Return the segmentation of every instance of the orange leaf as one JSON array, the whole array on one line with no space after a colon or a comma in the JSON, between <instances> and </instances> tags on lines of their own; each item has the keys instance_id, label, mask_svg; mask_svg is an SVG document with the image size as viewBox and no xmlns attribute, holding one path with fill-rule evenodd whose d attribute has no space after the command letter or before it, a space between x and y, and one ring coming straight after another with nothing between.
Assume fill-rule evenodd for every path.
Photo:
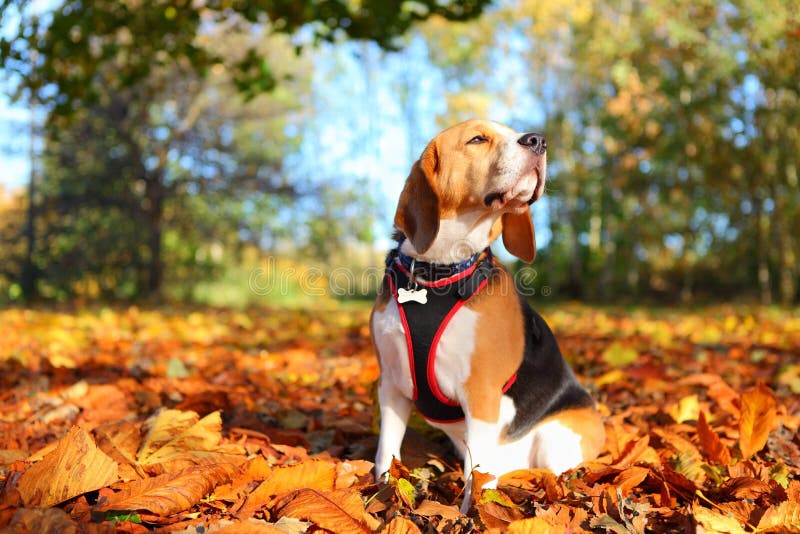
<instances>
[{"instance_id":1,"label":"orange leaf","mask_svg":"<svg viewBox=\"0 0 800 534\"><path fill-rule=\"evenodd\" d=\"M539 517L535 517L516 521L515 521L508 525L506 532L510 534L557 534L565 532L565 528L552 525L544 519Z\"/></svg>"},{"instance_id":2,"label":"orange leaf","mask_svg":"<svg viewBox=\"0 0 800 534\"><path fill-rule=\"evenodd\" d=\"M646 435L640 439L630 442L623 452L623 454L612 466L622 469L628 467L634 463L644 454L648 447L649 443L649 435Z\"/></svg>"},{"instance_id":3,"label":"orange leaf","mask_svg":"<svg viewBox=\"0 0 800 534\"><path fill-rule=\"evenodd\" d=\"M758 526L758 532L800 533L800 503L785 501L778 505L774 505L768 508L760 520Z\"/></svg>"},{"instance_id":4,"label":"orange leaf","mask_svg":"<svg viewBox=\"0 0 800 534\"><path fill-rule=\"evenodd\" d=\"M650 472L649 468L634 466L622 471L614 480L612 484L622 491L623 495L627 495L632 489L640 485L647 477Z\"/></svg>"},{"instance_id":5,"label":"orange leaf","mask_svg":"<svg viewBox=\"0 0 800 534\"><path fill-rule=\"evenodd\" d=\"M396 516L387 526L382 532L382 534L421 534L421 532L417 526L410 520L401 516Z\"/></svg>"},{"instance_id":6,"label":"orange leaf","mask_svg":"<svg viewBox=\"0 0 800 534\"><path fill-rule=\"evenodd\" d=\"M212 491L219 484L229 481L234 467L227 464L194 466L175 473L168 473L151 478L121 484L116 486L120 491L93 509L96 511L145 511L162 516L167 516L189 509Z\"/></svg>"},{"instance_id":7,"label":"orange leaf","mask_svg":"<svg viewBox=\"0 0 800 534\"><path fill-rule=\"evenodd\" d=\"M303 488L308 488L328 491L333 489L336 470L335 464L327 461L309 460L292 466L275 468L270 472L266 479L253 490L248 497L246 503L239 512L239 517L249 517L272 497Z\"/></svg>"},{"instance_id":8,"label":"orange leaf","mask_svg":"<svg viewBox=\"0 0 800 534\"><path fill-rule=\"evenodd\" d=\"M348 460L340 463L336 465L336 476L335 485L336 489L341 489L350 487L357 483L363 477L367 477L371 471L374 465L372 462L361 460Z\"/></svg>"},{"instance_id":9,"label":"orange leaf","mask_svg":"<svg viewBox=\"0 0 800 534\"><path fill-rule=\"evenodd\" d=\"M58 441L56 447L39 462L31 467L20 477L18 489L26 506L34 506L49 507L84 493L102 488L117 481L119 477L117 464L97 447L91 436L80 427L74 426L65 437Z\"/></svg>"},{"instance_id":10,"label":"orange leaf","mask_svg":"<svg viewBox=\"0 0 800 534\"><path fill-rule=\"evenodd\" d=\"M415 514L425 516L423 517L440 516L446 519L456 519L461 517L461 513L457 507L453 505L447 505L431 500L424 500L414 511Z\"/></svg>"},{"instance_id":11,"label":"orange leaf","mask_svg":"<svg viewBox=\"0 0 800 534\"><path fill-rule=\"evenodd\" d=\"M361 532L368 533L372 531L366 521L366 514L363 503L359 494L352 491L345 490L325 493L311 489L303 489L288 495L279 502L276 507L278 517L291 517L311 521L321 528L335 532L357 533Z\"/></svg>"},{"instance_id":12,"label":"orange leaf","mask_svg":"<svg viewBox=\"0 0 800 534\"><path fill-rule=\"evenodd\" d=\"M761 384L744 392L741 397L741 408L739 445L743 458L747 459L762 449L765 445L769 435L776 425L776 402L771 391L765 386Z\"/></svg>"},{"instance_id":13,"label":"orange leaf","mask_svg":"<svg viewBox=\"0 0 800 534\"><path fill-rule=\"evenodd\" d=\"M721 442L719 437L708 424L706 419L705 412L701 411L697 423L697 432L701 447L706 458L711 462L726 465L731 462L731 457L729 449Z\"/></svg>"},{"instance_id":14,"label":"orange leaf","mask_svg":"<svg viewBox=\"0 0 800 534\"><path fill-rule=\"evenodd\" d=\"M484 485L495 479L495 476L490 474L481 472L474 469L471 474L472 494L477 496L481 494L480 493Z\"/></svg>"}]
</instances>

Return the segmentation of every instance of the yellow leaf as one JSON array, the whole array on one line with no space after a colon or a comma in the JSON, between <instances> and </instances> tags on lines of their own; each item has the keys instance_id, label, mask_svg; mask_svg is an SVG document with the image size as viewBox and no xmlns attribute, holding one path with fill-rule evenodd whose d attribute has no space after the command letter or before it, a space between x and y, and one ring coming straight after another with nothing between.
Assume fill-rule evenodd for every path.
<instances>
[{"instance_id":1,"label":"yellow leaf","mask_svg":"<svg viewBox=\"0 0 800 534\"><path fill-rule=\"evenodd\" d=\"M144 464L160 449L182 432L198 422L199 416L195 412L166 409L158 412L146 420L142 428L146 434L137 454L137 459L140 463Z\"/></svg>"},{"instance_id":2,"label":"yellow leaf","mask_svg":"<svg viewBox=\"0 0 800 534\"><path fill-rule=\"evenodd\" d=\"M636 350L630 347L625 346L619 342L614 342L606 348L602 354L602 359L609 364L616 367L620 367L632 364L637 360L638 354Z\"/></svg>"},{"instance_id":3,"label":"yellow leaf","mask_svg":"<svg viewBox=\"0 0 800 534\"><path fill-rule=\"evenodd\" d=\"M416 491L413 485L406 479L402 478L397 480L397 484L396 488L398 494L407 506L413 508L416 498Z\"/></svg>"},{"instance_id":4,"label":"yellow leaf","mask_svg":"<svg viewBox=\"0 0 800 534\"><path fill-rule=\"evenodd\" d=\"M697 395L690 395L680 399L677 407L672 407L669 411L669 413L676 422L681 423L692 420L697 420L699 416L699 403Z\"/></svg>"},{"instance_id":5,"label":"yellow leaf","mask_svg":"<svg viewBox=\"0 0 800 534\"><path fill-rule=\"evenodd\" d=\"M744 392L741 397L741 413L739 425L740 435L738 440L743 459L748 459L764 447L771 431L776 427L776 402L770 390L765 385L759 385Z\"/></svg>"},{"instance_id":6,"label":"yellow leaf","mask_svg":"<svg viewBox=\"0 0 800 534\"><path fill-rule=\"evenodd\" d=\"M206 464L240 462L244 461L244 457L234 457L244 452L237 446L220 446L221 436L221 418L219 412L213 412L198 420L198 415L193 412L183 412L176 410L164 410L144 423L147 434L137 454L138 463L153 475L180 470L194 464Z\"/></svg>"},{"instance_id":7,"label":"yellow leaf","mask_svg":"<svg viewBox=\"0 0 800 534\"><path fill-rule=\"evenodd\" d=\"M763 532L800 533L800 503L788 501L784 501L778 505L774 505L767 509L758 524L758 531Z\"/></svg>"},{"instance_id":8,"label":"yellow leaf","mask_svg":"<svg viewBox=\"0 0 800 534\"><path fill-rule=\"evenodd\" d=\"M738 520L733 517L725 515L717 511L709 509L695 503L692 509L694 519L698 523L709 533L728 534L746 534L746 532Z\"/></svg>"},{"instance_id":9,"label":"yellow leaf","mask_svg":"<svg viewBox=\"0 0 800 534\"><path fill-rule=\"evenodd\" d=\"M19 481L18 489L26 506L34 506L49 507L79 495L110 485L118 480L117 464L97 447L90 435L80 427L72 427L68 434L58 442L57 446L40 461L23 473Z\"/></svg>"}]
</instances>

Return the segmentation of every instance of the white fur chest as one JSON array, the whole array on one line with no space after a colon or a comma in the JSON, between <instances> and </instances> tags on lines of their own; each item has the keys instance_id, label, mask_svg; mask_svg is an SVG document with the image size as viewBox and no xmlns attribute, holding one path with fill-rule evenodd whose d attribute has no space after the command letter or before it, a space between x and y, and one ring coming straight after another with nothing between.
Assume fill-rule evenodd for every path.
<instances>
[{"instance_id":1,"label":"white fur chest","mask_svg":"<svg viewBox=\"0 0 800 534\"><path fill-rule=\"evenodd\" d=\"M443 331L435 352L434 373L441 392L447 397L464 405L463 385L469 376L471 360L475 345L475 330L477 326L479 314L463 306L453 316ZM373 334L381 364L381 380L390 382L407 398L413 398L413 380L411 374L406 336L396 301L393 297L382 312L377 311L373 314L372 323ZM414 303L409 306L425 305Z\"/></svg>"}]
</instances>

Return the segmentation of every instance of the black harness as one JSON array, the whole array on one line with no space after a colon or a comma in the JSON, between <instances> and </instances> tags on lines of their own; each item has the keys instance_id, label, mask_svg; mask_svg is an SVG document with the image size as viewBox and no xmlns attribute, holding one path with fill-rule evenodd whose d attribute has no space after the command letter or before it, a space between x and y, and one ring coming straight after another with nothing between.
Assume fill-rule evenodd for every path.
<instances>
[{"instance_id":1,"label":"black harness","mask_svg":"<svg viewBox=\"0 0 800 534\"><path fill-rule=\"evenodd\" d=\"M485 288L494 269L491 251L487 249L460 263L447 265L419 262L399 252L400 244L396 249L391 251L386 260L386 277L392 294L396 301L405 332L411 373L414 386L414 401L419 412L429 421L444 423L456 422L464 419L464 412L457 401L448 398L440 391L435 374L435 360L438 343L448 323L465 302ZM426 292L426 302L408 301L404 303L398 295L400 289ZM506 385L504 391L511 387L515 379L515 374Z\"/></svg>"}]
</instances>

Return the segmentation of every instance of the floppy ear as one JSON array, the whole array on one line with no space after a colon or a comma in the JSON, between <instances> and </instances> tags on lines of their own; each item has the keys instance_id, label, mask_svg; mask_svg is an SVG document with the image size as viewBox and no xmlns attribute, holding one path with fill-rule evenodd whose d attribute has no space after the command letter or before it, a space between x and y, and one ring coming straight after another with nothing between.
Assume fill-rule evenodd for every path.
<instances>
[{"instance_id":1,"label":"floppy ear","mask_svg":"<svg viewBox=\"0 0 800 534\"><path fill-rule=\"evenodd\" d=\"M532 263L536 255L535 234L531 215L529 210L520 214L516 213L506 213L502 215L502 219L503 229L502 233L503 243L507 250L515 256L528 263Z\"/></svg>"},{"instance_id":2,"label":"floppy ear","mask_svg":"<svg viewBox=\"0 0 800 534\"><path fill-rule=\"evenodd\" d=\"M427 147L418 161L413 165L400 197L394 220L395 226L401 230L414 246L418 253L422 254L429 249L439 230L439 199L432 184L432 179L438 171L438 151L433 141Z\"/></svg>"}]
</instances>

